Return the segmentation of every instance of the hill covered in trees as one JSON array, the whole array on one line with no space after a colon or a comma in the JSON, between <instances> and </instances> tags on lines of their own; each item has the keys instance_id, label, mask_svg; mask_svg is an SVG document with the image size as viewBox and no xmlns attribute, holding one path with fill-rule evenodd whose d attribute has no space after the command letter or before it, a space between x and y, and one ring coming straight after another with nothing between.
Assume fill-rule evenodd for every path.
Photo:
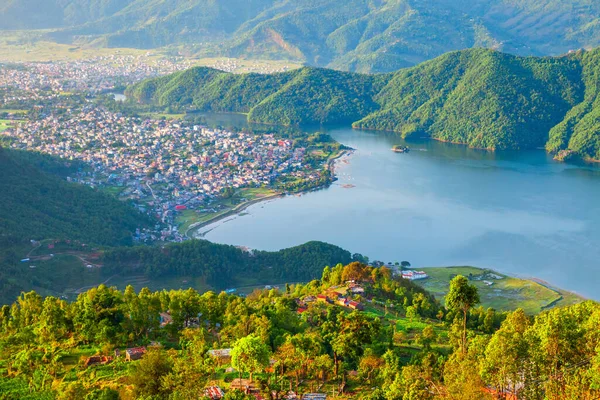
<instances>
[{"instance_id":1,"label":"hill covered in trees","mask_svg":"<svg viewBox=\"0 0 600 400\"><path fill-rule=\"evenodd\" d=\"M127 245L132 243L132 234L136 228L150 226L151 220L137 211L130 205L119 201L111 196L85 186L67 182L64 178L69 174L74 174L79 166L37 153L21 152L0 147L0 169L3 173L0 182L0 237L10 237L18 240L63 239L78 240L89 244L110 245Z\"/></svg>"},{"instance_id":2,"label":"hill covered in trees","mask_svg":"<svg viewBox=\"0 0 600 400\"><path fill-rule=\"evenodd\" d=\"M545 146L552 153L564 151L586 159L600 159L600 141L594 115L598 112L597 87L600 49L552 58L518 57L482 48L449 53L414 67L387 74L372 75L356 74L308 67L293 71L269 75L247 74L236 75L205 68L195 68L163 77L144 81L129 88L128 95L139 102L182 110L246 112L250 121L272 124L350 123L357 128L394 131L405 137L425 137L487 149L527 149Z\"/></svg>"},{"instance_id":3,"label":"hill covered in trees","mask_svg":"<svg viewBox=\"0 0 600 400\"><path fill-rule=\"evenodd\" d=\"M258 282L308 281L318 276L324 265L334 265L338 263L349 263L353 257L349 252L336 246L321 242L312 242L275 252L259 251L247 251L231 245L216 244L203 240L191 240L181 243L171 244L160 247L154 246L121 247L107 251L103 258L103 271L108 276L115 273L126 274L142 273L153 280L171 276L187 276L204 277L208 284L223 289L233 286L242 278L250 278ZM361 259L360 254L353 258Z\"/></svg>"},{"instance_id":4,"label":"hill covered in trees","mask_svg":"<svg viewBox=\"0 0 600 400\"><path fill-rule=\"evenodd\" d=\"M597 2L586 0L561 1L557 0L464 0L459 2L452 0L391 0L385 1L355 0L175 0L5 0L0 5L0 30L51 29L40 33L61 41L78 44L89 43L99 46L148 48L185 44L185 51L208 55L286 59L305 62L311 65L364 72L386 72L413 65L450 51L474 47L487 47L524 55L541 55L560 54L572 49L598 46L600 42L598 18L600 7Z\"/></svg>"},{"instance_id":5,"label":"hill covered in trees","mask_svg":"<svg viewBox=\"0 0 600 400\"><path fill-rule=\"evenodd\" d=\"M35 292L22 293L12 305L0 308L0 391L4 399L153 399L210 398L207 387L228 399L300 399L306 393L321 393L332 399L408 400L439 400L443 399L486 400L505 398L562 400L567 399L596 399L600 394L600 339L597 328L600 321L600 304L591 301L543 312L535 316L527 315L520 309L506 314L478 307L479 293L466 277L455 276L443 306L416 284L393 275L387 267L375 268L356 262L323 269L320 279L301 285L286 285L286 289L259 290L245 297L211 292L200 294L191 289L153 292L145 288L137 292L131 287L121 291L101 285L84 292L72 303L53 297L43 298Z\"/></svg>"}]
</instances>

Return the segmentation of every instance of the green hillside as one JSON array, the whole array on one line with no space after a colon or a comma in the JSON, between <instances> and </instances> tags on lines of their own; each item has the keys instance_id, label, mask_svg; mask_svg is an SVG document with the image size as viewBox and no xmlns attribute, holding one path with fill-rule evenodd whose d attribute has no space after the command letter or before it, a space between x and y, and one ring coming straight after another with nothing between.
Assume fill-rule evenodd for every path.
<instances>
[{"instance_id":1,"label":"green hillside","mask_svg":"<svg viewBox=\"0 0 600 400\"><path fill-rule=\"evenodd\" d=\"M128 94L139 102L185 110L246 112L250 121L285 125L319 123L350 123L357 128L394 131L405 137L424 137L488 149L531 149L545 146L553 154L563 150L586 159L600 159L600 138L595 116L599 105L597 84L600 50L577 52L561 57L520 57L483 49L472 49L449 53L411 68L402 69L392 74L367 75L306 67L295 71L270 75L243 74L236 75L204 68L197 68L168 76L144 81L128 89Z\"/></svg>"},{"instance_id":2,"label":"green hillside","mask_svg":"<svg viewBox=\"0 0 600 400\"><path fill-rule=\"evenodd\" d=\"M131 244L133 231L137 228L150 225L150 221L132 207L108 195L84 186L70 183L56 175L74 171L57 160L37 154L17 152L0 147L0 169L3 173L0 182L0 236L23 240L60 239L79 240L85 243L106 245Z\"/></svg>"},{"instance_id":3,"label":"green hillside","mask_svg":"<svg viewBox=\"0 0 600 400\"><path fill-rule=\"evenodd\" d=\"M523 55L560 54L572 49L600 46L600 3L588 0L572 0L567 2L556 0L464 0L459 2L451 0L225 0L6 0L0 4L0 30L50 30L41 33L63 43L92 44L96 46L150 48L181 44L186 53L252 58L288 59L307 63L311 65L363 72L386 72L413 65L451 51L474 47L486 47Z\"/></svg>"},{"instance_id":4,"label":"green hillside","mask_svg":"<svg viewBox=\"0 0 600 400\"><path fill-rule=\"evenodd\" d=\"M466 276L458 275L451 280L443 306L432 294L410 281L393 275L388 268L354 263L324 268L318 278L306 284L291 284L276 288L259 288L246 296L189 289L155 291L128 286L123 290L103 285L86 289L71 301L30 291L10 300L11 304L0 307L0 391L2 399L113 400L144 400L207 399L214 392L217 398L247 400L272 398L406 400L580 399L599 399L600 370L600 304L590 301L565 307L558 307L531 315L519 308L512 312L502 312L481 306L479 290Z\"/></svg>"},{"instance_id":5,"label":"green hillside","mask_svg":"<svg viewBox=\"0 0 600 400\"><path fill-rule=\"evenodd\" d=\"M313 123L349 123L379 108L371 97L380 89L387 78L307 67L289 72L268 75L260 74L232 74L203 67L198 67L171 75L143 82L128 89L128 95L141 102L152 103L162 107L249 113L249 119L254 122L271 123L286 125Z\"/></svg>"},{"instance_id":6,"label":"green hillside","mask_svg":"<svg viewBox=\"0 0 600 400\"><path fill-rule=\"evenodd\" d=\"M565 114L580 101L584 85L581 81L581 64L576 60L568 57L556 58L523 58L486 50L471 50L451 53L413 68L397 72L392 80L374 99L381 105L381 110L355 123L354 127L401 132L404 137L413 135L424 136L450 142L467 144L472 147L492 149L519 149L543 146L547 140L549 130L561 121Z\"/></svg>"},{"instance_id":7,"label":"green hillside","mask_svg":"<svg viewBox=\"0 0 600 400\"><path fill-rule=\"evenodd\" d=\"M103 257L103 272L108 276L116 273L126 275L142 274L152 279L177 276L182 277L203 277L208 285L221 289L236 285L245 279L251 279L258 283L293 281L306 281L316 278L325 265L334 265L339 262L346 263L352 261L351 253L331 244L319 242L309 242L302 245L274 252L260 251L249 252L230 245L215 244L204 240L191 240L182 243L166 245L162 247L154 246L120 247L106 252Z\"/></svg>"}]
</instances>

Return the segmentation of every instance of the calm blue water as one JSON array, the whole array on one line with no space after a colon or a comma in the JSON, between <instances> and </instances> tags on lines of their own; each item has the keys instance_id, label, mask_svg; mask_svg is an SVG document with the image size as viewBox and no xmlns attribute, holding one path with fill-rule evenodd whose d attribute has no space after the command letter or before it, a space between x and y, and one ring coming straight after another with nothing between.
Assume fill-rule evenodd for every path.
<instances>
[{"instance_id":1,"label":"calm blue water","mask_svg":"<svg viewBox=\"0 0 600 400\"><path fill-rule=\"evenodd\" d=\"M417 267L463 265L490 267L502 272L523 276L537 277L592 298L600 299L600 168L575 166L555 162L542 151L491 153L438 142L408 143L412 150L408 155L390 152L392 145L402 143L396 136L346 129L328 131L336 140L355 149L354 153L337 163L336 172L339 180L329 188L300 196L291 196L255 205L246 210L247 214L229 218L204 228L199 232L208 240L266 250L276 250L314 240L325 241L385 262L407 260Z\"/></svg>"}]
</instances>

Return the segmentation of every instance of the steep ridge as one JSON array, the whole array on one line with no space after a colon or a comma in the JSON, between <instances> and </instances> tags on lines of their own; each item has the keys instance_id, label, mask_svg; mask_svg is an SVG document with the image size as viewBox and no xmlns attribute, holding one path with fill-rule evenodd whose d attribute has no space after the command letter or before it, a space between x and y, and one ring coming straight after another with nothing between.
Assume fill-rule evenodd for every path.
<instances>
[{"instance_id":1,"label":"steep ridge","mask_svg":"<svg viewBox=\"0 0 600 400\"><path fill-rule=\"evenodd\" d=\"M562 150L567 150L567 157L572 152L576 155L583 155L596 160L600 160L600 51L596 50L592 52L578 53L577 58L582 66L582 76L585 87L585 94L583 100L569 111L562 122L551 129L546 149L550 152L556 153Z\"/></svg>"}]
</instances>

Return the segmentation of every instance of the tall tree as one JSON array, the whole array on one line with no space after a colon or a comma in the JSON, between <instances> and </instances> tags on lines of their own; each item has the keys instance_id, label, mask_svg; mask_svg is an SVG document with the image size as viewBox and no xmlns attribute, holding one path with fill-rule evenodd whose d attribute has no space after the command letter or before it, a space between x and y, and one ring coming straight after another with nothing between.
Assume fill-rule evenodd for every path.
<instances>
[{"instance_id":1,"label":"tall tree","mask_svg":"<svg viewBox=\"0 0 600 400\"><path fill-rule=\"evenodd\" d=\"M469 284L468 279L461 275L457 275L450 283L450 289L445 299L446 307L451 310L457 311L461 311L463 314L462 347L462 352L466 353L467 349L466 345L467 339L467 319L468 311L474 306L480 302L480 300L477 288L473 285Z\"/></svg>"}]
</instances>

